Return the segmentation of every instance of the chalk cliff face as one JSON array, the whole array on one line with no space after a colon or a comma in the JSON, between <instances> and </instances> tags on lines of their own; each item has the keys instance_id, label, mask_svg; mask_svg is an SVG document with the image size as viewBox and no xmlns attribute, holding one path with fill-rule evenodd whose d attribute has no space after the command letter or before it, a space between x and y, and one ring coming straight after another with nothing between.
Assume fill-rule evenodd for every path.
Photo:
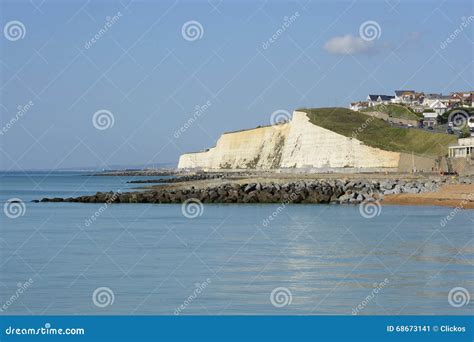
<instances>
[{"instance_id":1,"label":"chalk cliff face","mask_svg":"<svg viewBox=\"0 0 474 342\"><path fill-rule=\"evenodd\" d=\"M400 160L400 153L387 151L367 146L357 139L349 138L318 126L311 123L305 112L294 111L291 122L279 125L263 127L235 132L225 133L219 139L215 147L203 152L182 154L177 168L228 169L257 169L300 168L397 168Z\"/></svg>"},{"instance_id":2,"label":"chalk cliff face","mask_svg":"<svg viewBox=\"0 0 474 342\"><path fill-rule=\"evenodd\" d=\"M273 126L269 126L247 130L228 133L223 134L218 140L216 146L204 152L190 153L181 155L179 161L178 168L228 169L274 169L280 167L283 148L284 147L290 124L286 123L281 125Z\"/></svg>"}]
</instances>

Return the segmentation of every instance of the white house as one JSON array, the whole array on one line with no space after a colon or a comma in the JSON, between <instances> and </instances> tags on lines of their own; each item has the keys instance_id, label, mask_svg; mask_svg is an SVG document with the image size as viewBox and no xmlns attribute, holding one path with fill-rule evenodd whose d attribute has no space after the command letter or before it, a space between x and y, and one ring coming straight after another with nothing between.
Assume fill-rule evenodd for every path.
<instances>
[{"instance_id":1,"label":"white house","mask_svg":"<svg viewBox=\"0 0 474 342\"><path fill-rule=\"evenodd\" d=\"M424 112L423 115L423 125L425 126L432 127L436 126L438 114L435 112Z\"/></svg>"},{"instance_id":2,"label":"white house","mask_svg":"<svg viewBox=\"0 0 474 342\"><path fill-rule=\"evenodd\" d=\"M350 109L354 111L358 111L369 108L368 107L368 103L366 102L358 101L360 102L354 102L350 104Z\"/></svg>"},{"instance_id":3,"label":"white house","mask_svg":"<svg viewBox=\"0 0 474 342\"><path fill-rule=\"evenodd\" d=\"M368 106L371 107L382 104L390 104L392 99L394 98L393 96L385 95L375 95L369 94L367 98Z\"/></svg>"},{"instance_id":4,"label":"white house","mask_svg":"<svg viewBox=\"0 0 474 342\"><path fill-rule=\"evenodd\" d=\"M473 102L472 95L473 92L454 92L456 93L451 93L451 98L454 99L459 100L461 106L464 107L468 107L472 106L472 100Z\"/></svg>"},{"instance_id":5,"label":"white house","mask_svg":"<svg viewBox=\"0 0 474 342\"><path fill-rule=\"evenodd\" d=\"M414 90L396 90L395 92L395 96L393 102L396 103L410 104L415 98L415 94L416 95Z\"/></svg>"},{"instance_id":6,"label":"white house","mask_svg":"<svg viewBox=\"0 0 474 342\"><path fill-rule=\"evenodd\" d=\"M429 106L430 109L434 110L437 115L441 115L445 113L446 112L448 107L443 102L438 99L437 99L433 101Z\"/></svg>"},{"instance_id":7,"label":"white house","mask_svg":"<svg viewBox=\"0 0 474 342\"><path fill-rule=\"evenodd\" d=\"M469 137L471 138L462 138L458 139L458 144L453 146L449 146L449 157L458 158L465 158L470 156L472 159L474 148L474 137Z\"/></svg>"}]
</instances>

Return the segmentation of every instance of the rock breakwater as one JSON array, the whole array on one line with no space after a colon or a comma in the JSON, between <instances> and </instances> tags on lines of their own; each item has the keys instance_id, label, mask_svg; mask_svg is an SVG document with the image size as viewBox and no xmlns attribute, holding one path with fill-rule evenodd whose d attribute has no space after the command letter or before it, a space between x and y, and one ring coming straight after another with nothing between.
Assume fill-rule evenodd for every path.
<instances>
[{"instance_id":1,"label":"rock breakwater","mask_svg":"<svg viewBox=\"0 0 474 342\"><path fill-rule=\"evenodd\" d=\"M196 199L204 203L336 203L340 204L349 203L356 204L365 201L372 201L383 200L384 195L408 193L412 194L437 191L441 185L446 183L446 177L432 180L299 180L291 181L286 183L268 182L263 183L255 182L227 182L212 186L194 187L191 182L188 186L178 187L160 186L146 191L126 192L97 192L95 195L65 198L44 198L37 202L72 202L97 203L181 203L189 199Z\"/></svg>"},{"instance_id":2,"label":"rock breakwater","mask_svg":"<svg viewBox=\"0 0 474 342\"><path fill-rule=\"evenodd\" d=\"M194 181L200 180L219 179L224 177L224 174L220 173L207 173L205 174L197 174L180 176L173 178L164 178L154 179L140 180L136 180L128 181L127 183L137 184L158 183L176 183Z\"/></svg>"}]
</instances>

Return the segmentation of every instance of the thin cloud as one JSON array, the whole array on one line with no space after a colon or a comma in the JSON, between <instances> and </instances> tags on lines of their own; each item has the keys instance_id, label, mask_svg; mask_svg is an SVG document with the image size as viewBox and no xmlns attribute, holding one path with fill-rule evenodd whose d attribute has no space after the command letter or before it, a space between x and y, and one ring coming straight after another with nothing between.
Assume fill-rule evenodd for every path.
<instances>
[{"instance_id":1,"label":"thin cloud","mask_svg":"<svg viewBox=\"0 0 474 342\"><path fill-rule=\"evenodd\" d=\"M359 37L357 37L349 34L344 36L337 36L330 39L325 43L324 48L328 53L340 55L345 55L364 54L370 53L374 51L374 45L372 41L367 41Z\"/></svg>"}]
</instances>

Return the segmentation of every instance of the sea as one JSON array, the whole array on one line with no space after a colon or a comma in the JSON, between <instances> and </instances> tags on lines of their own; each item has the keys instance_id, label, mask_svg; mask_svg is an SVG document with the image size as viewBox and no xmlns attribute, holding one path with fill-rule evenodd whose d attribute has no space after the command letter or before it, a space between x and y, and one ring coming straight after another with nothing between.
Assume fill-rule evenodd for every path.
<instances>
[{"instance_id":1,"label":"sea","mask_svg":"<svg viewBox=\"0 0 474 342\"><path fill-rule=\"evenodd\" d=\"M3 211L0 216L0 315L432 315L464 315L473 313L472 296L474 292L473 260L474 252L473 236L474 210L429 206L390 206L377 203L369 208L357 205L273 204L202 204L198 202L176 204L32 203L44 197L67 197L93 194L98 191L130 191L142 184L129 184L128 180L163 178L159 177L93 176L85 172L9 172L0 174L0 199Z\"/></svg>"}]
</instances>

